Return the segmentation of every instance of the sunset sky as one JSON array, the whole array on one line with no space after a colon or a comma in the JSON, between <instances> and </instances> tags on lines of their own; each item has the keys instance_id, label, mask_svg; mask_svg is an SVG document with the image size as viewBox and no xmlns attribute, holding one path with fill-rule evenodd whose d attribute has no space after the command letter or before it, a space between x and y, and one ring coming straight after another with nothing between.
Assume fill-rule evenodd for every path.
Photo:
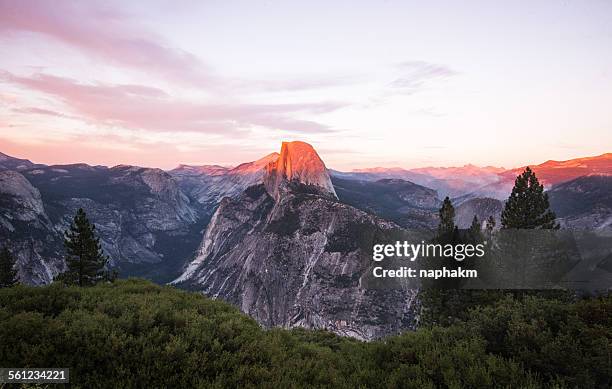
<instances>
[{"instance_id":1,"label":"sunset sky","mask_svg":"<svg viewBox=\"0 0 612 389\"><path fill-rule=\"evenodd\" d=\"M612 1L437 2L407 1L138 1L93 2L0 0L0 152L42 163L133 164L171 169L180 163L234 165L279 150L281 140L302 140L313 144L329 167L345 169L381 166L417 167L474 164L510 167L612 152Z\"/></svg>"}]
</instances>

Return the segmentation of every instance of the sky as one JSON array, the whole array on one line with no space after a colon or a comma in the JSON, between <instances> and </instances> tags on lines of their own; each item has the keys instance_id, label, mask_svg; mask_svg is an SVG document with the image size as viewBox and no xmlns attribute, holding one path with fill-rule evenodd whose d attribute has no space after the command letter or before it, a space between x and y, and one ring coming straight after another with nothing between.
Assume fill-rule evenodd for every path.
<instances>
[{"instance_id":1,"label":"sky","mask_svg":"<svg viewBox=\"0 0 612 389\"><path fill-rule=\"evenodd\" d=\"M130 164L170 169L182 163L232 165L256 159L279 149L281 141L302 140L312 144L329 167L345 170L379 166L387 167L460 166L466 163L510 167L612 152L612 2L608 1L335 1L61 1L0 0L0 152L40 163L53 164L83 162L103 165Z\"/></svg>"}]
</instances>

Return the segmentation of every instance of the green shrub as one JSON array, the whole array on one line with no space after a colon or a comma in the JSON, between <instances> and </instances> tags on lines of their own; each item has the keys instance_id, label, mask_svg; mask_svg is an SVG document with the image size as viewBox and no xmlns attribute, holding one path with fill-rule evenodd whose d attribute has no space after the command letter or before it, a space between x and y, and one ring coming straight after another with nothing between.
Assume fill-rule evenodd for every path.
<instances>
[{"instance_id":1,"label":"green shrub","mask_svg":"<svg viewBox=\"0 0 612 389\"><path fill-rule=\"evenodd\" d=\"M467 319L448 327L431 327L370 343L339 337L326 331L265 329L230 305L170 287L161 287L146 281L130 279L88 288L68 287L57 285L36 288L22 286L0 290L0 367L70 367L71 387L82 388L111 387L334 387L342 388L375 387L435 388L440 387L610 387L610 357L612 332L611 299L607 297L570 304L529 297L520 300L508 297L488 306L474 309Z\"/></svg>"}]
</instances>

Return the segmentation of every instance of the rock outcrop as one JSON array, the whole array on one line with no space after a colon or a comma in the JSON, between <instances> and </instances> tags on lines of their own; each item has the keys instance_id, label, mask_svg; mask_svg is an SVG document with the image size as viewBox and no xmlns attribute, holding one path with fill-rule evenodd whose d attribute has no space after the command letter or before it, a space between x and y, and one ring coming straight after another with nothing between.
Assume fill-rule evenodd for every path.
<instances>
[{"instance_id":1,"label":"rock outcrop","mask_svg":"<svg viewBox=\"0 0 612 389\"><path fill-rule=\"evenodd\" d=\"M367 340L398 332L413 326L416 309L416 291L409 289L379 290L366 288L363 283L364 277L370 273L372 264L371 249L375 242L422 238L407 236L407 232L395 224L337 201L325 166L311 146L301 143L297 145L284 143L279 160L268 165L264 179L265 183L249 187L236 199L225 198L212 218L196 257L173 283L192 290L198 290L214 298L220 298L234 304L265 326L324 328L339 334Z\"/></svg>"},{"instance_id":2,"label":"rock outcrop","mask_svg":"<svg viewBox=\"0 0 612 389\"><path fill-rule=\"evenodd\" d=\"M281 148L280 154L277 160L269 163L266 167L266 173L264 179L264 184L268 192L274 199L278 200L281 195L292 184L300 184L314 187L320 190L322 194L327 194L337 198L330 176L324 163L312 146L304 142L295 141L293 142L283 142Z\"/></svg>"}]
</instances>

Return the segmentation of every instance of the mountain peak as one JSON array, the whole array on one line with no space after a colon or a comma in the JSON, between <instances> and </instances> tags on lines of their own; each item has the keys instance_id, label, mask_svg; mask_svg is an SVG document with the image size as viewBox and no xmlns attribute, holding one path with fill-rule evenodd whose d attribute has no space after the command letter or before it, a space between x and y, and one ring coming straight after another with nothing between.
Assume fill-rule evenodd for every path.
<instances>
[{"instance_id":1,"label":"mountain peak","mask_svg":"<svg viewBox=\"0 0 612 389\"><path fill-rule=\"evenodd\" d=\"M310 144L299 141L282 142L281 150L280 154L276 160L268 163L264 179L264 183L269 194L277 200L282 188L289 182L297 182L318 187L337 198L336 194L326 167L324 163L315 150Z\"/></svg>"}]
</instances>

